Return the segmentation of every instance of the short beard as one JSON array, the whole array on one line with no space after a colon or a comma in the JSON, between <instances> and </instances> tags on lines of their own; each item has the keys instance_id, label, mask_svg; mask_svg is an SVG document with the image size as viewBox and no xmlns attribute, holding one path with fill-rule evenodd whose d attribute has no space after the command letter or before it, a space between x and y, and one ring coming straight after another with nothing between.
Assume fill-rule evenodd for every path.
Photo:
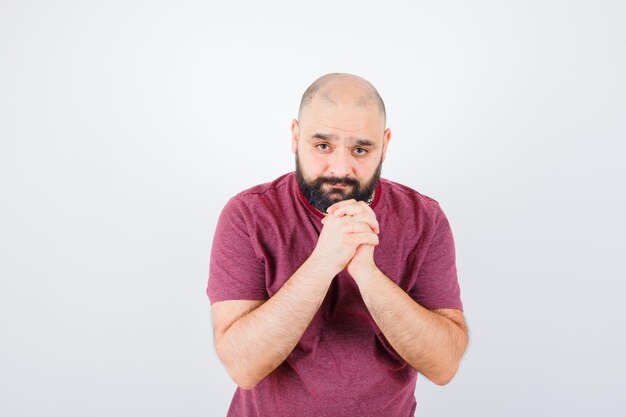
<instances>
[{"instance_id":1,"label":"short beard","mask_svg":"<svg viewBox=\"0 0 626 417\"><path fill-rule=\"evenodd\" d=\"M357 201L367 201L372 195L378 184L382 168L382 158L373 176L369 182L362 187L358 180L354 178L348 177L341 178L337 177L319 177L311 181L305 180L301 168L299 161L298 153L296 151L296 179L305 197L312 206L323 213L332 205L340 201L354 199ZM341 184L353 187L349 194L343 189L335 188L325 192L321 187L325 184Z\"/></svg>"}]
</instances>

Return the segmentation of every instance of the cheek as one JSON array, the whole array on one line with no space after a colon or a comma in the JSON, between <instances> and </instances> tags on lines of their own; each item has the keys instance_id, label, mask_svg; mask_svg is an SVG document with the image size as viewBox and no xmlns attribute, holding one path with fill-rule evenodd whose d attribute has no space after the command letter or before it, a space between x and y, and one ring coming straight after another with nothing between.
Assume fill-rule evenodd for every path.
<instances>
[{"instance_id":1,"label":"cheek","mask_svg":"<svg viewBox=\"0 0 626 417\"><path fill-rule=\"evenodd\" d=\"M298 155L300 163L300 168L307 179L314 179L324 174L325 167L323 160L314 156L310 154L305 154L300 151Z\"/></svg>"},{"instance_id":2,"label":"cheek","mask_svg":"<svg viewBox=\"0 0 626 417\"><path fill-rule=\"evenodd\" d=\"M373 159L364 164L359 164L355 169L357 175L363 184L364 183L370 180L376 171L377 167L378 167L379 159Z\"/></svg>"},{"instance_id":3,"label":"cheek","mask_svg":"<svg viewBox=\"0 0 626 417\"><path fill-rule=\"evenodd\" d=\"M325 168L327 165L326 159L312 154L310 154L303 157L300 157L301 163L306 166L306 170L315 176L319 173L325 170Z\"/></svg>"}]
</instances>

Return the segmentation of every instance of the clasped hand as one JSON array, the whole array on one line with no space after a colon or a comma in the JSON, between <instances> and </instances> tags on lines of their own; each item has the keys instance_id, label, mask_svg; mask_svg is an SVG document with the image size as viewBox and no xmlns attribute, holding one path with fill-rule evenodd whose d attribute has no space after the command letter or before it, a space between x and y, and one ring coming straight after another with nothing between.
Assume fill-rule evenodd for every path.
<instances>
[{"instance_id":1,"label":"clasped hand","mask_svg":"<svg viewBox=\"0 0 626 417\"><path fill-rule=\"evenodd\" d=\"M342 201L334 204L328 208L326 217L322 219L323 227L316 248L316 252L321 255L336 268L338 273L346 267L349 274L355 278L362 274L375 269L374 255L374 248L379 242L378 235L380 231L378 222L372 208L364 202L352 199Z\"/></svg>"}]
</instances>

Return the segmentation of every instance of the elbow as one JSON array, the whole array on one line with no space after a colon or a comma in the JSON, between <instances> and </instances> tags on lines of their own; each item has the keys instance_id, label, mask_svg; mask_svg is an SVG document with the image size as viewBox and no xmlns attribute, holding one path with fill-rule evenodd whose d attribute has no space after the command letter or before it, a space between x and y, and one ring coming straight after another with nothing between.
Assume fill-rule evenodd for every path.
<instances>
[{"instance_id":1,"label":"elbow","mask_svg":"<svg viewBox=\"0 0 626 417\"><path fill-rule=\"evenodd\" d=\"M239 387L245 390L251 390L261 381L255 378L248 372L242 368L241 363L234 358L228 355L220 349L219 343L216 347L217 354L224 366L232 381Z\"/></svg>"},{"instance_id":2,"label":"elbow","mask_svg":"<svg viewBox=\"0 0 626 417\"><path fill-rule=\"evenodd\" d=\"M428 374L424 374L427 378L435 384L439 386L444 386L451 382L456 374L459 366L457 362L457 364L435 372L431 372Z\"/></svg>"},{"instance_id":3,"label":"elbow","mask_svg":"<svg viewBox=\"0 0 626 417\"><path fill-rule=\"evenodd\" d=\"M239 378L235 379L231 374L231 377L238 387L245 390L252 390L258 383L258 381L255 381L251 379L241 378Z\"/></svg>"},{"instance_id":4,"label":"elbow","mask_svg":"<svg viewBox=\"0 0 626 417\"><path fill-rule=\"evenodd\" d=\"M242 389L247 390L251 390L255 388L258 384L264 380L267 375L263 373L259 373L249 370L245 372L241 371L239 372L231 371L232 367L228 372L235 384Z\"/></svg>"},{"instance_id":5,"label":"elbow","mask_svg":"<svg viewBox=\"0 0 626 417\"><path fill-rule=\"evenodd\" d=\"M455 376L459 368L462 357L467 347L469 340L466 330L463 335L463 338L457 351L459 353L454 358L450 358L438 369L431 372L431 375L426 375L432 382L439 386L444 386L451 382Z\"/></svg>"},{"instance_id":6,"label":"elbow","mask_svg":"<svg viewBox=\"0 0 626 417\"><path fill-rule=\"evenodd\" d=\"M429 379L434 383L439 386L444 386L448 384L448 383L452 381L454 375L445 375L439 376L435 377L430 377Z\"/></svg>"},{"instance_id":7,"label":"elbow","mask_svg":"<svg viewBox=\"0 0 626 417\"><path fill-rule=\"evenodd\" d=\"M246 372L241 368L241 364L237 364L235 359L230 357L227 353L222 350L220 344L216 343L215 348L216 346L217 355L220 360L224 366L230 378L239 388L249 390L255 387L258 381L254 381L246 375Z\"/></svg>"},{"instance_id":8,"label":"elbow","mask_svg":"<svg viewBox=\"0 0 626 417\"><path fill-rule=\"evenodd\" d=\"M246 390L250 390L254 388L260 381L258 379L254 378L250 375L235 371L232 367L226 366L226 369L229 375L235 384L242 389Z\"/></svg>"},{"instance_id":9,"label":"elbow","mask_svg":"<svg viewBox=\"0 0 626 417\"><path fill-rule=\"evenodd\" d=\"M239 387L245 390L250 390L254 388L258 384L259 380L251 377L251 376L236 372L232 367L226 366L226 369L233 382Z\"/></svg>"}]
</instances>

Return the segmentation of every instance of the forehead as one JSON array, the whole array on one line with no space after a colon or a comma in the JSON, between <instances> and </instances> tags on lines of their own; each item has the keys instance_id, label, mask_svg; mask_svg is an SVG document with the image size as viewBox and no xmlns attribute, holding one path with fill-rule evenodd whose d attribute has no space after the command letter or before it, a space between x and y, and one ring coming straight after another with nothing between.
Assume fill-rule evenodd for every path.
<instances>
[{"instance_id":1,"label":"forehead","mask_svg":"<svg viewBox=\"0 0 626 417\"><path fill-rule=\"evenodd\" d=\"M350 133L365 133L373 139L382 135L384 128L384 121L380 110L372 100L366 100L361 97L345 99L339 99L322 95L318 95L309 103L303 113L300 121L302 130L306 133L315 134L314 130L326 129L330 130L343 131Z\"/></svg>"}]
</instances>

